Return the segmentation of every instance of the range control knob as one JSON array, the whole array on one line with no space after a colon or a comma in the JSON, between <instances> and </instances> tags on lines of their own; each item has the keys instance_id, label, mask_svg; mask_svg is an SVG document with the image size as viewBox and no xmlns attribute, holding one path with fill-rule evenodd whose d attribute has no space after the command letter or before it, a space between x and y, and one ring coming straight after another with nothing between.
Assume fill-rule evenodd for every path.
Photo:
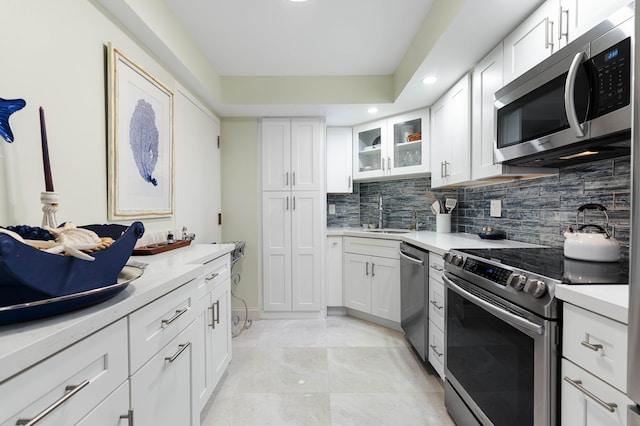
<instances>
[{"instance_id":1,"label":"range control knob","mask_svg":"<svg viewBox=\"0 0 640 426\"><path fill-rule=\"evenodd\" d=\"M443 254L443 258L445 262L450 263L451 263L451 259L452 255L450 252L446 252Z\"/></svg>"},{"instance_id":2,"label":"range control knob","mask_svg":"<svg viewBox=\"0 0 640 426\"><path fill-rule=\"evenodd\" d=\"M507 281L507 285L519 291L523 290L527 281L527 280L526 276L520 274L514 273L513 273L508 277Z\"/></svg>"},{"instance_id":3,"label":"range control knob","mask_svg":"<svg viewBox=\"0 0 640 426\"><path fill-rule=\"evenodd\" d=\"M540 298L545 294L546 290L546 286L545 282L540 280L535 279L531 279L526 282L524 289L525 292L536 298Z\"/></svg>"},{"instance_id":4,"label":"range control knob","mask_svg":"<svg viewBox=\"0 0 640 426\"><path fill-rule=\"evenodd\" d=\"M450 263L454 265L455 266L459 266L463 263L463 259L462 256L458 255L453 255L451 258Z\"/></svg>"}]
</instances>

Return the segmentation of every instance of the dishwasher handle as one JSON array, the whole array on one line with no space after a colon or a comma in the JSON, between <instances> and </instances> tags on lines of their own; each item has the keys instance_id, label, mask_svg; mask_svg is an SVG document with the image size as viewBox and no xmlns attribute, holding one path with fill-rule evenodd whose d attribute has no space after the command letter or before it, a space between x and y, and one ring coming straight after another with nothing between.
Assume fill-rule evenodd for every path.
<instances>
[{"instance_id":1,"label":"dishwasher handle","mask_svg":"<svg viewBox=\"0 0 640 426\"><path fill-rule=\"evenodd\" d=\"M416 264L423 266L424 264L424 260L406 254L400 250L399 253L400 256L405 259Z\"/></svg>"}]
</instances>

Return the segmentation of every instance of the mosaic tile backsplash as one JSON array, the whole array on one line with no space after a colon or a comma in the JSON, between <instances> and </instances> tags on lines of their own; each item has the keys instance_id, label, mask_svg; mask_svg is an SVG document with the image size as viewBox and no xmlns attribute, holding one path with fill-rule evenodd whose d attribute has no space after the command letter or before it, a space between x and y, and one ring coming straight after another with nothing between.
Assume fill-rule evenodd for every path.
<instances>
[{"instance_id":1,"label":"mosaic tile backsplash","mask_svg":"<svg viewBox=\"0 0 640 426\"><path fill-rule=\"evenodd\" d=\"M456 198L459 203L452 213L452 232L478 233L486 226L506 231L508 239L560 247L565 243L563 233L569 225L575 223L577 208L585 203L597 203L605 206L609 215L610 227L613 236L620 241L624 251L628 251L630 224L630 157L622 157L563 168L557 175L509 182L479 187L431 190L437 199ZM336 215L327 215L327 225L357 227L370 223L378 224L379 212L379 196L383 198L383 226L389 228L410 228L413 211L417 212L419 229L435 230L435 217L430 208L430 203L426 195L431 185L430 177L399 180L361 183L354 185L354 194L328 194L326 203L336 205ZM490 217L490 200L502 200L502 218ZM589 211L585 222L605 225L604 216L599 212Z\"/></svg>"}]
</instances>

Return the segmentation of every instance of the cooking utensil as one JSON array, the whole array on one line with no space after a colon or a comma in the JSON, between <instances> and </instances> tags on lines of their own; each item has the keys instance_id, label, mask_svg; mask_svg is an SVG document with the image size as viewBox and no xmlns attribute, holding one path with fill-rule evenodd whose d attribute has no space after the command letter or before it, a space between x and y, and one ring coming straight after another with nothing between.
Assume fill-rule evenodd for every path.
<instances>
[{"instance_id":1,"label":"cooking utensil","mask_svg":"<svg viewBox=\"0 0 640 426\"><path fill-rule=\"evenodd\" d=\"M454 208L456 207L457 203L457 199L455 199L447 198L445 202L445 208L447 209L447 213L451 213Z\"/></svg>"},{"instance_id":2,"label":"cooking utensil","mask_svg":"<svg viewBox=\"0 0 640 426\"><path fill-rule=\"evenodd\" d=\"M432 209L438 214L442 213L440 202L437 200L435 200L432 205Z\"/></svg>"},{"instance_id":3,"label":"cooking utensil","mask_svg":"<svg viewBox=\"0 0 640 426\"><path fill-rule=\"evenodd\" d=\"M615 262L619 261L620 255L620 245L618 241L612 237L608 230L609 220L605 207L599 204L585 204L578 208L576 216L576 231L571 227L565 232L564 253L565 257L578 260L602 262ZM602 212L606 219L606 223L605 227L594 224L586 224L586 210L597 210ZM578 221L580 213L583 213L583 224L579 226Z\"/></svg>"},{"instance_id":4,"label":"cooking utensil","mask_svg":"<svg viewBox=\"0 0 640 426\"><path fill-rule=\"evenodd\" d=\"M437 200L436 198L431 191L427 191L426 196L427 194L427 197L432 204Z\"/></svg>"}]
</instances>

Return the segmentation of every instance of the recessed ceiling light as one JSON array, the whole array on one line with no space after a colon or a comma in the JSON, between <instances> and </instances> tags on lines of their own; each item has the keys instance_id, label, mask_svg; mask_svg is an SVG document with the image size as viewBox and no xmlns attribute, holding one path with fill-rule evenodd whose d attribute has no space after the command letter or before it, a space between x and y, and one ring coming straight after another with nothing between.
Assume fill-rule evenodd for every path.
<instances>
[{"instance_id":1,"label":"recessed ceiling light","mask_svg":"<svg viewBox=\"0 0 640 426\"><path fill-rule=\"evenodd\" d=\"M430 76L429 77L425 77L422 81L422 83L427 84L432 84L436 82L437 81L436 77Z\"/></svg>"},{"instance_id":2,"label":"recessed ceiling light","mask_svg":"<svg viewBox=\"0 0 640 426\"><path fill-rule=\"evenodd\" d=\"M378 112L378 108L374 107L372 107L368 109L368 112L372 114L376 113Z\"/></svg>"},{"instance_id":3,"label":"recessed ceiling light","mask_svg":"<svg viewBox=\"0 0 640 426\"><path fill-rule=\"evenodd\" d=\"M292 2L304 2L308 0L306 0L289 0Z\"/></svg>"}]
</instances>

